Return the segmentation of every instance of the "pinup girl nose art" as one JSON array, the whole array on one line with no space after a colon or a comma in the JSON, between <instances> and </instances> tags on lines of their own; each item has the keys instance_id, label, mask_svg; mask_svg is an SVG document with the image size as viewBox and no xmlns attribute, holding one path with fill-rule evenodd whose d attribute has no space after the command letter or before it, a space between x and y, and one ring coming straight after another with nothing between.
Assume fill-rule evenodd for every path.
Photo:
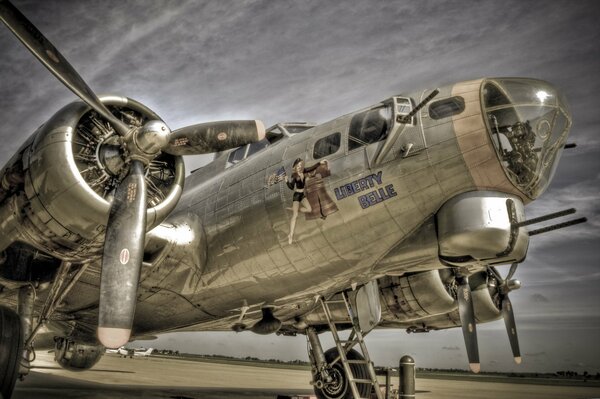
<instances>
[{"instance_id":1,"label":"pinup girl nose art","mask_svg":"<svg viewBox=\"0 0 600 399\"><path fill-rule=\"evenodd\" d=\"M292 211L288 241L289 245L293 243L294 234L296 223L299 213L304 213L307 220L319 218L325 219L328 215L337 211L338 209L335 203L327 193L323 178L330 176L328 162L323 160L307 168L304 167L304 161L299 158L294 161L292 168L293 171L290 179L286 182L288 187L294 191L293 196L292 207L286 208Z\"/></svg>"}]
</instances>

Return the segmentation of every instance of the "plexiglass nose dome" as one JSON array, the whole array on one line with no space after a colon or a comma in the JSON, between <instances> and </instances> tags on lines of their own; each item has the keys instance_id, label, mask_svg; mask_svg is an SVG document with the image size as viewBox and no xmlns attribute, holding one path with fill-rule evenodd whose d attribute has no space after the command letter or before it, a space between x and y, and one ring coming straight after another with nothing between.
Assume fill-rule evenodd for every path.
<instances>
[{"instance_id":1,"label":"plexiglass nose dome","mask_svg":"<svg viewBox=\"0 0 600 399\"><path fill-rule=\"evenodd\" d=\"M552 177L562 150L566 141L571 123L571 116L565 100L555 88L546 82L532 79L512 78L497 78L483 81L481 97L488 129L502 165L508 177L515 186L530 198L535 199L546 189Z\"/></svg>"}]
</instances>

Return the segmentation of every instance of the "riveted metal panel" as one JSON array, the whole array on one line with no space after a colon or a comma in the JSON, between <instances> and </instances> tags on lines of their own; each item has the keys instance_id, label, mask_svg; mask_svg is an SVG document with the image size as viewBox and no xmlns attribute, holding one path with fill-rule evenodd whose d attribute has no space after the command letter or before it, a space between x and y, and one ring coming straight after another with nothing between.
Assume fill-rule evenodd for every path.
<instances>
[{"instance_id":1,"label":"riveted metal panel","mask_svg":"<svg viewBox=\"0 0 600 399\"><path fill-rule=\"evenodd\" d=\"M526 203L531 201L514 187L507 178L501 166L486 128L481 109L481 103L474 99L480 95L480 89L483 79L455 84L452 90L452 95L459 95L470 100L465 103L465 117L458 115L452 117L455 132L464 160L478 190L495 190L517 195Z\"/></svg>"}]
</instances>

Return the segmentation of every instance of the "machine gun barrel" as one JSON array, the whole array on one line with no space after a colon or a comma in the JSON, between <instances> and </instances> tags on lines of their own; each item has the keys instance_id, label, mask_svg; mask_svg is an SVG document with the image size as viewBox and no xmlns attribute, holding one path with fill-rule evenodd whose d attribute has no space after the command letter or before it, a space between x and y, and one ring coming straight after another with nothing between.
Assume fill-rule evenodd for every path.
<instances>
[{"instance_id":1,"label":"machine gun barrel","mask_svg":"<svg viewBox=\"0 0 600 399\"><path fill-rule=\"evenodd\" d=\"M553 213L520 222L514 225L514 227L522 227L534 224L564 216L575 213L577 209L573 208L568 209Z\"/></svg>"},{"instance_id":2,"label":"machine gun barrel","mask_svg":"<svg viewBox=\"0 0 600 399\"><path fill-rule=\"evenodd\" d=\"M587 218L586 217L582 217L582 218L575 219L565 222L553 225L535 230L528 232L529 236L532 236L548 232L566 227L586 222Z\"/></svg>"}]
</instances>

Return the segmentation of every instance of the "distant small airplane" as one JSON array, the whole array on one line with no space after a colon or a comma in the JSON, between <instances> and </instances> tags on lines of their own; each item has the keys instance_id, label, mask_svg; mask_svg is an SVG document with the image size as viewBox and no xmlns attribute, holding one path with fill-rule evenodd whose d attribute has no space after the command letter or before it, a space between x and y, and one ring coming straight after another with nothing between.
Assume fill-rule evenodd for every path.
<instances>
[{"instance_id":1,"label":"distant small airplane","mask_svg":"<svg viewBox=\"0 0 600 399\"><path fill-rule=\"evenodd\" d=\"M112 354L118 354L124 357L147 357L151 355L154 349L152 348L147 349L147 350L143 348L139 349L132 349L122 346L117 349L107 349L105 353Z\"/></svg>"},{"instance_id":2,"label":"distant small airplane","mask_svg":"<svg viewBox=\"0 0 600 399\"><path fill-rule=\"evenodd\" d=\"M136 357L150 357L154 349L152 348L150 348L146 350L142 349L134 349L133 351L133 355Z\"/></svg>"},{"instance_id":3,"label":"distant small airplane","mask_svg":"<svg viewBox=\"0 0 600 399\"><path fill-rule=\"evenodd\" d=\"M107 349L105 353L110 354L118 354L125 357L130 355L130 351L126 348L122 346L117 349Z\"/></svg>"}]
</instances>

